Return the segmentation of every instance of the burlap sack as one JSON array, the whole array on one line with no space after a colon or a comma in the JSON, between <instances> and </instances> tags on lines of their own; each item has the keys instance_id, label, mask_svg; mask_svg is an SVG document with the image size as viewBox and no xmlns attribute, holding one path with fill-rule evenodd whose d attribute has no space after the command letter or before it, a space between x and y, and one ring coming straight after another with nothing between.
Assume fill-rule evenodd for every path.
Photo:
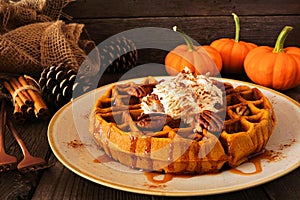
<instances>
[{"instance_id":1,"label":"burlap sack","mask_svg":"<svg viewBox=\"0 0 300 200\"><path fill-rule=\"evenodd\" d=\"M63 62L73 66L74 68L78 68L88 55L80 46L84 46L80 38L84 25L75 23L66 24L62 21L56 21L54 22L36 23L20 27L0 36L0 72L19 74L26 74L34 76L38 76L45 67Z\"/></svg>"},{"instance_id":2,"label":"burlap sack","mask_svg":"<svg viewBox=\"0 0 300 200\"><path fill-rule=\"evenodd\" d=\"M16 0L12 1L4 0L0 0L0 33L2 34L21 26L23 26L31 23L42 22L55 21L59 19L62 15L67 19L72 18L61 11L68 3L74 0Z\"/></svg>"}]
</instances>

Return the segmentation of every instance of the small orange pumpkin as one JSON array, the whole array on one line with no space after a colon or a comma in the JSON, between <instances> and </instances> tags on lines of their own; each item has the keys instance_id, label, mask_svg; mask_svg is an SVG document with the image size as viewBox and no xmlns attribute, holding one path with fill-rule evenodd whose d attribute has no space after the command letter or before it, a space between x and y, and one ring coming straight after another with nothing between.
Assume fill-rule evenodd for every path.
<instances>
[{"instance_id":1,"label":"small orange pumpkin","mask_svg":"<svg viewBox=\"0 0 300 200\"><path fill-rule=\"evenodd\" d=\"M222 72L227 73L232 73L237 74L242 73L244 72L243 63L245 58L249 51L258 46L256 44L242 41L239 40L240 28L240 24L238 16L234 13L232 13L235 23L236 31L235 35L235 39L227 38L222 38L214 41L209 45L211 46L218 50L222 57L223 65Z\"/></svg>"},{"instance_id":2,"label":"small orange pumpkin","mask_svg":"<svg viewBox=\"0 0 300 200\"><path fill-rule=\"evenodd\" d=\"M211 76L215 76L219 74L222 67L222 60L221 56L217 50L212 47L208 46L194 46L192 42L189 37L175 26L173 27L174 31L178 31L183 37L186 43L187 44L180 45L176 47L166 55L165 60L165 64L166 70L169 75L175 75L182 71L186 66L193 72L200 74L205 74L209 72Z\"/></svg>"},{"instance_id":3,"label":"small orange pumpkin","mask_svg":"<svg viewBox=\"0 0 300 200\"><path fill-rule=\"evenodd\" d=\"M300 48L296 47L290 47L284 48L284 42L288 34L293 28L289 26L285 26L281 32L278 37L274 48L267 46L261 46L256 48L249 52L245 60L244 65L245 71L248 77L254 82L258 84L280 90L286 90L294 87L300 85Z\"/></svg>"},{"instance_id":4,"label":"small orange pumpkin","mask_svg":"<svg viewBox=\"0 0 300 200\"><path fill-rule=\"evenodd\" d=\"M222 58L220 54L214 47L208 45L205 45L201 46L208 54L210 57L214 62L215 63L218 70L218 73L216 74L220 74L219 73L222 69Z\"/></svg>"}]
</instances>

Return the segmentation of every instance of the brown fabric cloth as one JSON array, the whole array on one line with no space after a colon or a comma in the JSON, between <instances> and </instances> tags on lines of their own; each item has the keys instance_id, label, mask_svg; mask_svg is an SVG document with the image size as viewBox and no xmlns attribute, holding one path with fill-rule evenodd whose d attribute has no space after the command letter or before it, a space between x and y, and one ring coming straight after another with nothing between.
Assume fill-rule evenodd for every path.
<instances>
[{"instance_id":1,"label":"brown fabric cloth","mask_svg":"<svg viewBox=\"0 0 300 200\"><path fill-rule=\"evenodd\" d=\"M61 11L66 5L75 0L16 0L12 1L6 0L0 0L0 33L2 34L14 29L31 23L55 21L59 19L62 15L67 19L72 18Z\"/></svg>"},{"instance_id":2,"label":"brown fabric cloth","mask_svg":"<svg viewBox=\"0 0 300 200\"><path fill-rule=\"evenodd\" d=\"M23 26L13 30L0 36L0 72L6 73L23 74L25 73L34 76L39 75L43 69L48 66L57 64L62 62L67 63L75 68L78 68L86 58L87 54L84 50L83 40L80 40L80 38L84 25L75 23L67 24L62 21L56 21L52 22L35 23Z\"/></svg>"}]
</instances>

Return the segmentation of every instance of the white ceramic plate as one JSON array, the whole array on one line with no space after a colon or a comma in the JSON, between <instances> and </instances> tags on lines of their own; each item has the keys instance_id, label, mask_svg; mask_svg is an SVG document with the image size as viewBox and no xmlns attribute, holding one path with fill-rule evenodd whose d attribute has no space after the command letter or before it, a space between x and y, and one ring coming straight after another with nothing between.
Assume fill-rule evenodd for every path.
<instances>
[{"instance_id":1,"label":"white ceramic plate","mask_svg":"<svg viewBox=\"0 0 300 200\"><path fill-rule=\"evenodd\" d=\"M151 180L145 173L138 170L132 169L113 161L104 161L103 152L95 144L90 136L88 131L89 121L89 113L95 102L110 85L99 88L76 99L59 110L53 117L49 125L48 132L48 137L50 145L54 153L61 163L75 173L93 182L113 188L131 192L156 195L181 196L186 196L216 194L244 189L268 182L288 173L300 166L300 133L299 129L300 115L300 106L297 102L282 94L260 86L243 82L227 79L221 81L227 81L235 85L246 85L259 88L269 99L274 107L277 118L277 124L273 133L267 145L266 149L274 151L272 156L274 161L271 162L267 159L261 161L262 172L251 175L242 175L233 173L230 171L224 171L220 173L187 177L158 175ZM252 163L245 163L237 168L244 172L249 173L256 170ZM139 82L143 79L133 79L133 81ZM165 181L161 181L168 178L171 180ZM159 79L169 77L156 77Z\"/></svg>"}]
</instances>

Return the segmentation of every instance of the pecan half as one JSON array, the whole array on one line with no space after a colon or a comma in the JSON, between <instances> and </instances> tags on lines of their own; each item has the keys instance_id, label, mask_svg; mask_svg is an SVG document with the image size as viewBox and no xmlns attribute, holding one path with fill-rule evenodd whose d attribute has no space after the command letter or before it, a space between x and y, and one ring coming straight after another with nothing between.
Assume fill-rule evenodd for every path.
<instances>
[{"instance_id":1,"label":"pecan half","mask_svg":"<svg viewBox=\"0 0 300 200\"><path fill-rule=\"evenodd\" d=\"M217 133L215 132L221 132L223 127L223 121L220 116L219 116L215 113L208 110L204 110L201 114L197 115L196 120L199 125L202 129L205 129L211 132Z\"/></svg>"},{"instance_id":2,"label":"pecan half","mask_svg":"<svg viewBox=\"0 0 300 200\"><path fill-rule=\"evenodd\" d=\"M234 90L233 86L229 83L224 83L224 87L226 95L231 94L235 91Z\"/></svg>"},{"instance_id":3,"label":"pecan half","mask_svg":"<svg viewBox=\"0 0 300 200\"><path fill-rule=\"evenodd\" d=\"M138 85L130 86L132 87L128 88L127 93L132 96L138 97L138 98L146 96L146 95L151 93L156 84L147 84L145 85Z\"/></svg>"},{"instance_id":4,"label":"pecan half","mask_svg":"<svg viewBox=\"0 0 300 200\"><path fill-rule=\"evenodd\" d=\"M165 124L169 123L172 119L171 117L165 114L161 113L157 113L145 114L144 113L140 116L139 116L136 123L138 127L144 130L153 131L157 131L162 129Z\"/></svg>"},{"instance_id":5,"label":"pecan half","mask_svg":"<svg viewBox=\"0 0 300 200\"><path fill-rule=\"evenodd\" d=\"M238 114L236 115L243 116L248 116L250 114L250 110L247 105L243 105L236 107L235 112Z\"/></svg>"}]
</instances>

